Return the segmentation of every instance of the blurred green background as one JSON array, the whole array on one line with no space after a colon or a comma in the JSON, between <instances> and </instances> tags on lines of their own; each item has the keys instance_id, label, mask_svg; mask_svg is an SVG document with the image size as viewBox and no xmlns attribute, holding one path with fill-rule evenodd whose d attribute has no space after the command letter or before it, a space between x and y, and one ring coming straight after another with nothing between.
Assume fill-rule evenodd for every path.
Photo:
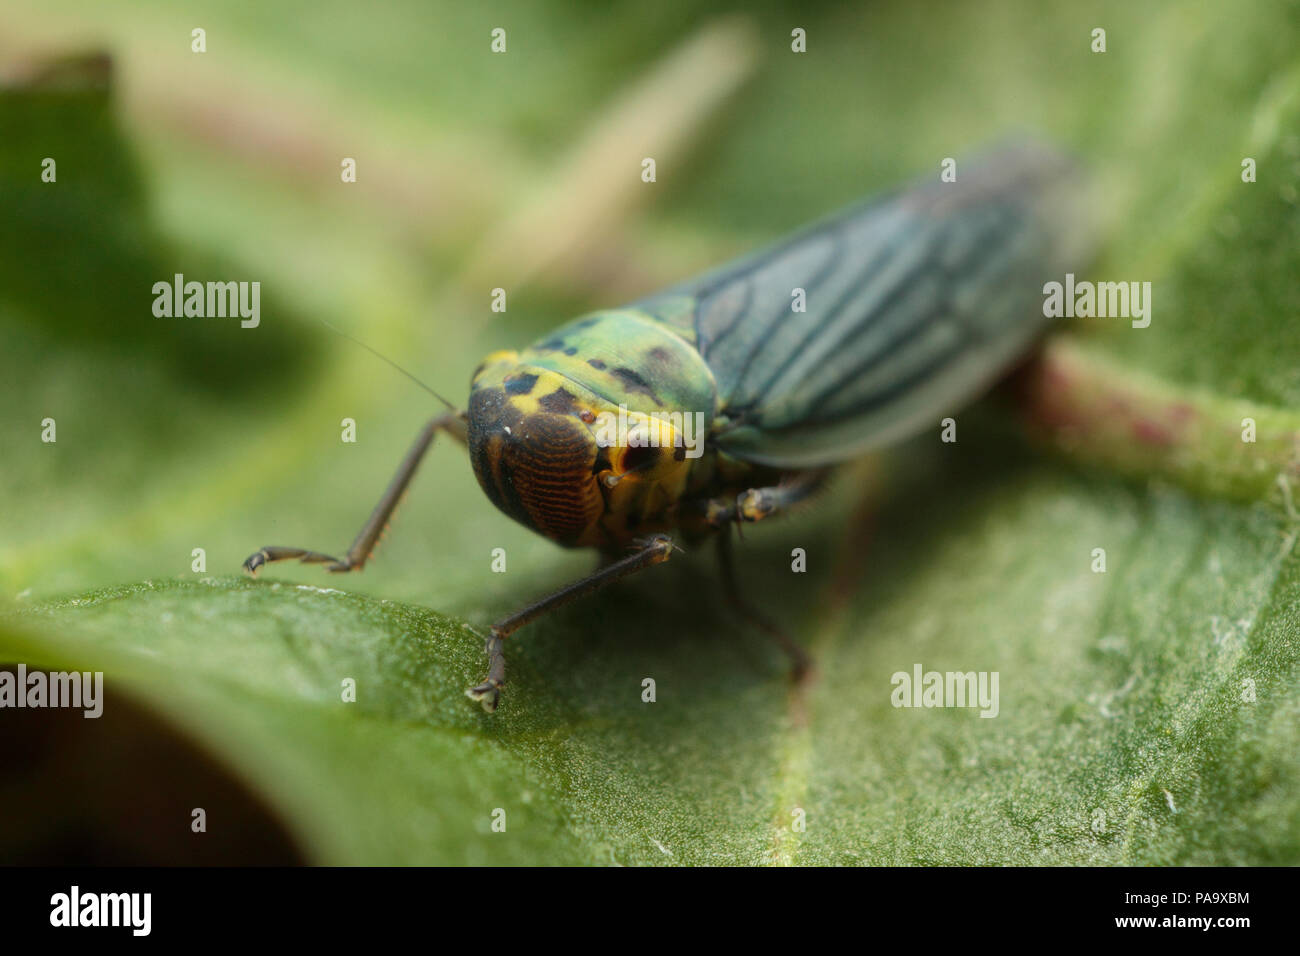
<instances>
[{"instance_id":1,"label":"blurred green background","mask_svg":"<svg viewBox=\"0 0 1300 956\"><path fill-rule=\"evenodd\" d=\"M45 732L1 714L13 760L0 783L0 859L301 859L320 862L783 863L1300 863L1296 520L1284 504L1203 501L1159 482L1124 480L1043 457L984 408L949 452L923 441L849 471L825 503L801 518L746 532L741 572L820 659L823 676L806 697L790 694L778 655L725 614L709 555L691 555L521 633L502 712L488 719L461 696L484 664L475 627L590 568L592 556L562 552L494 511L456 447L434 448L376 560L358 577L278 565L253 583L237 576L240 561L264 543L344 550L419 427L437 409L424 392L314 319L348 330L457 401L483 353L524 344L575 313L620 303L714 265L842 205L1025 131L1064 145L1096 173L1106 237L1097 277L1155 281L1152 328L1100 323L1071 333L1125 365L1189 389L1285 409L1300 406L1300 332L1296 304L1300 4L1104 3L1087 10L1029 3L707 4L129 4L17 1L0 10L0 399L0 659L102 669L114 694L105 717ZM919 661L931 669L1000 671L1002 715L891 709L889 675ZM235 320L154 318L152 284L173 275L262 282L262 327L244 331ZM189 832L194 806L214 806L207 835ZM790 548L809 551L809 574L789 574ZM1241 183L1241 157L1257 158L1259 182ZM1108 549L1108 574L1089 570L1093 547ZM507 549L509 573L490 573L493 547ZM358 182L340 183L341 158L357 159ZM57 158L57 184L39 181L44 156ZM656 157L658 182L640 182L642 157ZM492 288L508 290L508 312L490 312ZM358 681L356 704L338 701L343 678ZM358 443L340 442L341 419L356 419ZM507 53L489 51L494 27L507 30ZM44 418L57 420L57 444L39 441ZM793 28L807 30L807 53L790 52ZM640 701L645 676L658 681L658 702ZM1093 28L1107 30L1107 52L1091 53ZM489 829L494 808L507 811L506 833ZM206 30L206 53L191 52L193 28Z\"/></svg>"}]
</instances>

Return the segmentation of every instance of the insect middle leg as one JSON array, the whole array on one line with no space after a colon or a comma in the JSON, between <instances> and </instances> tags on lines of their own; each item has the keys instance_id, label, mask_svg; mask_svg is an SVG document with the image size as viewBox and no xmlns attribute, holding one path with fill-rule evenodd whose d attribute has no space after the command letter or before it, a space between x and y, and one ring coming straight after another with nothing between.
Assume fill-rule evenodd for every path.
<instances>
[{"instance_id":1,"label":"insect middle leg","mask_svg":"<svg viewBox=\"0 0 1300 956\"><path fill-rule=\"evenodd\" d=\"M749 489L733 499L715 498L704 501L701 505L707 524L716 529L728 528L733 523L752 523L785 511L807 500L823 488L831 470L823 468L794 473L776 485Z\"/></svg>"},{"instance_id":2,"label":"insect middle leg","mask_svg":"<svg viewBox=\"0 0 1300 956\"><path fill-rule=\"evenodd\" d=\"M732 529L728 526L720 530L717 540L719 563L725 596L732 609L743 619L770 637L790 659L792 676L797 681L801 680L812 671L812 661L807 652L782 629L743 597L736 578L732 538Z\"/></svg>"},{"instance_id":3,"label":"insect middle leg","mask_svg":"<svg viewBox=\"0 0 1300 956\"><path fill-rule=\"evenodd\" d=\"M739 530L740 524L755 522L782 512L808 499L824 487L830 473L830 469L815 469L794 474L776 485L749 489L734 499L714 498L703 503L706 522L718 530L718 555L726 599L736 613L775 641L790 659L794 678L800 680L811 671L812 663L806 652L764 614L744 599L736 579L732 537L733 524Z\"/></svg>"},{"instance_id":4,"label":"insect middle leg","mask_svg":"<svg viewBox=\"0 0 1300 956\"><path fill-rule=\"evenodd\" d=\"M504 641L510 634L544 614L640 570L668 560L674 547L670 536L657 534L640 540L635 551L627 556L602 566L588 576L570 584L492 625L485 647L490 663L485 681L466 691L467 696L480 702L487 713L495 712L505 678Z\"/></svg>"},{"instance_id":5,"label":"insect middle leg","mask_svg":"<svg viewBox=\"0 0 1300 956\"><path fill-rule=\"evenodd\" d=\"M463 413L452 412L432 419L423 428L394 475L383 495L342 559L304 548L277 546L264 547L249 557L242 566L245 570L254 576L265 563L296 559L304 563L323 563L330 572L346 572L361 569L369 558L388 524L394 511L408 487L423 457L439 431L443 431L463 444L465 440L466 425Z\"/></svg>"}]
</instances>

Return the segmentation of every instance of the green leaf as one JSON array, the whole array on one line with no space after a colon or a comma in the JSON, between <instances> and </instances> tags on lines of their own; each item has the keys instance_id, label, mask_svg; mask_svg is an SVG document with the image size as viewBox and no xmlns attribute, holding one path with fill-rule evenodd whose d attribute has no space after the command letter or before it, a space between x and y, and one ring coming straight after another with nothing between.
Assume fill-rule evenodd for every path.
<instances>
[{"instance_id":1,"label":"green leaf","mask_svg":"<svg viewBox=\"0 0 1300 956\"><path fill-rule=\"evenodd\" d=\"M24 613L15 622L41 639L6 639L5 656L105 671L105 681L156 708L233 766L272 805L309 858L338 862L504 862L1283 863L1294 861L1297 629L1295 530L1283 536L1272 514L1195 504L1176 492L1104 490L1021 461L1011 478L966 468L960 498L946 496L947 480L921 478L899 497L859 556L848 546L838 566L870 565L870 576L824 586L782 583L782 544L758 548L761 592L779 588L808 611L793 618L817 657L822 678L802 694L786 688L780 661L709 605L710 583L693 564L666 568L651 594L632 588L537 626L511 651L509 693L495 718L482 714L461 693L482 675L481 641L468 629L421 608L316 587L221 578L114 588ZM919 662L927 669L999 671L1000 714L892 708L890 676ZM786 531L817 560L833 551L826 535ZM1088 571L1090 544L1107 546L1107 574ZM507 833L488 829L497 807L506 810ZM640 700L644 677L656 680L656 703ZM356 703L342 702L343 679L356 681ZM806 812L807 832L791 832L792 812Z\"/></svg>"},{"instance_id":2,"label":"green leaf","mask_svg":"<svg viewBox=\"0 0 1300 956\"><path fill-rule=\"evenodd\" d=\"M753 71L741 95L707 118L657 117L659 129L704 131L661 175L645 214L582 209L591 263L515 284L509 268L517 207L577 211L586 197L547 190L584 177L589 129L640 129L633 79L658 69L710 22L706 4L651 15L638 3L596 15L510 6L511 53L493 60L479 16L409 4L361 15L344 3L305 35L294 6L233 9L207 55L187 52L191 14L148 2L113 10L72 0L0 13L0 31L32 49L59 49L96 23L124 82L108 89L59 72L57 90L13 87L0 94L0 179L24 226L0 239L0 438L12 452L0 477L0 660L105 673L103 717L3 710L0 758L28 770L0 788L0 817L30 824L0 829L0 858L364 863L803 864L1300 864L1300 568L1293 437L1300 402L1295 321L1299 8L1112 4L1085 16L1005 2L933 13L904 3L802 14L810 53L790 54L788 14L750 13ZM729 614L706 546L529 626L509 641L507 694L489 717L462 694L483 676L483 625L591 568L495 513L456 447L435 446L384 548L362 577L278 564L254 582L235 574L249 552L271 542L340 550L355 532L418 428L437 409L397 374L303 317L345 328L453 398L487 350L521 344L575 312L647 292L1014 128L1038 130L1072 147L1096 173L1109 230L1095 278L1155 282L1152 327L1078 323L1064 347L1094 360L1087 405L1103 424L1192 407L1202 428L1155 454L1111 427L1050 454L1012 431L994 404L962 417L956 445L924 439L846 470L825 500L797 518L748 530L737 555L748 594L810 648L819 669L811 684L791 686L781 654ZM149 286L175 272L264 282L264 327L255 332L154 319ZM896 674L922 670L998 673L998 711L893 707ZM486 289L463 285L464 262L501 263L510 312L489 319ZM356 188L337 183L339 155L360 155ZM1238 418L1258 416L1262 442L1242 450ZM58 184L39 183L41 157L59 155ZM524 219L524 240L545 248L553 233ZM1089 53L1090 29L1107 26L1109 52ZM58 420L58 443L38 441L45 416ZM356 445L338 440L343 417L359 423ZM1242 157L1257 159L1259 182L1240 181ZM493 547L506 548L509 572L491 572ZM207 833L189 830L195 807L207 809ZM808 572L791 573L792 549L807 552Z\"/></svg>"}]
</instances>

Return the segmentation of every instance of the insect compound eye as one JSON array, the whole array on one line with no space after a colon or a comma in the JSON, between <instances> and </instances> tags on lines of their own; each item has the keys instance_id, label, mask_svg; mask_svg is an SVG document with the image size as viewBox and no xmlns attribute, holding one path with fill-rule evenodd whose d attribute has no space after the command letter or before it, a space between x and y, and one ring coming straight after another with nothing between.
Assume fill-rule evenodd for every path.
<instances>
[{"instance_id":1,"label":"insect compound eye","mask_svg":"<svg viewBox=\"0 0 1300 956\"><path fill-rule=\"evenodd\" d=\"M597 448L591 433L567 416L542 413L526 417L510 435L504 436L499 447L497 469L503 480L503 496L512 501L527 517L528 524L555 540L565 542L577 540L599 517L603 509L603 499L597 487L593 466L597 456Z\"/></svg>"},{"instance_id":2,"label":"insect compound eye","mask_svg":"<svg viewBox=\"0 0 1300 956\"><path fill-rule=\"evenodd\" d=\"M591 424L595 422L596 416L594 412L585 409L580 412L579 417L585 424Z\"/></svg>"},{"instance_id":3,"label":"insect compound eye","mask_svg":"<svg viewBox=\"0 0 1300 956\"><path fill-rule=\"evenodd\" d=\"M576 422L572 413L541 412L521 415L502 387L477 390L471 393L467 441L476 477L491 501L508 516L561 543L575 543L599 518L605 505L593 469L600 450L590 430Z\"/></svg>"}]
</instances>

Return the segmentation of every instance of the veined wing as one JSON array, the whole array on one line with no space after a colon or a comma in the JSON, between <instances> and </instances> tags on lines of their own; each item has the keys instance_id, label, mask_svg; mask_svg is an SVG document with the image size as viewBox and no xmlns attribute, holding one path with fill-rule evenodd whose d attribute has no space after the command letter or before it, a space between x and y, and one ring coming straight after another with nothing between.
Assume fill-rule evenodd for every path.
<instances>
[{"instance_id":1,"label":"veined wing","mask_svg":"<svg viewBox=\"0 0 1300 956\"><path fill-rule=\"evenodd\" d=\"M854 207L767 250L639 304L648 311L691 297L696 345L715 375L719 394L720 448L740 458L789 468L833 463L914 433L959 410L1012 365L1043 331L1042 284L1080 266L1088 241L1080 216L1081 174L1058 154L1037 146L1020 146L958 168L956 182L931 181ZM793 311L795 289L803 289L807 311Z\"/></svg>"}]
</instances>

